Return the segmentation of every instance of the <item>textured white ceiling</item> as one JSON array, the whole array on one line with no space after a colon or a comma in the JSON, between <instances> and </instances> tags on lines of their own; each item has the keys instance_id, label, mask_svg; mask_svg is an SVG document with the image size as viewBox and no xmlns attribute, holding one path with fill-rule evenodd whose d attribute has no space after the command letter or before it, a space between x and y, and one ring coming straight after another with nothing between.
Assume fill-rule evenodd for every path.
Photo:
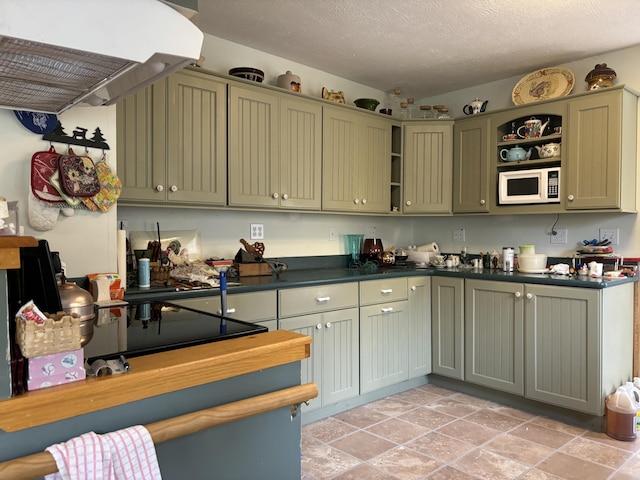
<instances>
[{"instance_id":1,"label":"textured white ceiling","mask_svg":"<svg viewBox=\"0 0 640 480\"><path fill-rule=\"evenodd\" d=\"M640 0L634 0L394 0L199 0L199 13L192 19L204 32L385 91L398 87L418 99L517 75L626 47L640 44Z\"/></svg>"}]
</instances>

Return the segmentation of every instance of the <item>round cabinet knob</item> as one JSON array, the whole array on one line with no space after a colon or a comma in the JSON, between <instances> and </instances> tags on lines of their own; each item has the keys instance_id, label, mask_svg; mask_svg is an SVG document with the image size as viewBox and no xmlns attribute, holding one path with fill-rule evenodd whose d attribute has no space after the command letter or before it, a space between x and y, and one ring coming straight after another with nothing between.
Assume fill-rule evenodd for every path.
<instances>
[{"instance_id":1,"label":"round cabinet knob","mask_svg":"<svg viewBox=\"0 0 640 480\"><path fill-rule=\"evenodd\" d=\"M359 199L355 198L357 199L354 199L354 204L359 204L360 200L359 202Z\"/></svg>"},{"instance_id":2,"label":"round cabinet knob","mask_svg":"<svg viewBox=\"0 0 640 480\"><path fill-rule=\"evenodd\" d=\"M178 189L179 188L175 185L171 185L170 189L172 193L173 192L176 192Z\"/></svg>"},{"instance_id":3,"label":"round cabinet knob","mask_svg":"<svg viewBox=\"0 0 640 480\"><path fill-rule=\"evenodd\" d=\"M326 328L330 328L332 327L332 323L331 322L327 322L326 324Z\"/></svg>"},{"instance_id":4,"label":"round cabinet knob","mask_svg":"<svg viewBox=\"0 0 640 480\"><path fill-rule=\"evenodd\" d=\"M417 287L415 286L411 286L411 290L414 291L418 290L417 289Z\"/></svg>"},{"instance_id":5,"label":"round cabinet knob","mask_svg":"<svg viewBox=\"0 0 640 480\"><path fill-rule=\"evenodd\" d=\"M162 185L157 185L155 188L157 192L163 192L164 190L164 186Z\"/></svg>"},{"instance_id":6,"label":"round cabinet knob","mask_svg":"<svg viewBox=\"0 0 640 480\"><path fill-rule=\"evenodd\" d=\"M288 194L286 194L286 193L282 195L282 199L286 201L286 199L287 201L289 197Z\"/></svg>"},{"instance_id":7,"label":"round cabinet knob","mask_svg":"<svg viewBox=\"0 0 640 480\"><path fill-rule=\"evenodd\" d=\"M272 198L274 199L278 199L279 198L279 194L276 192L272 194Z\"/></svg>"},{"instance_id":8,"label":"round cabinet knob","mask_svg":"<svg viewBox=\"0 0 640 480\"><path fill-rule=\"evenodd\" d=\"M521 296L521 292L517 291L514 294L516 298L520 298Z\"/></svg>"},{"instance_id":9,"label":"round cabinet knob","mask_svg":"<svg viewBox=\"0 0 640 480\"><path fill-rule=\"evenodd\" d=\"M531 300L533 297L534 296L530 293L529 292L526 296L527 299Z\"/></svg>"},{"instance_id":10,"label":"round cabinet knob","mask_svg":"<svg viewBox=\"0 0 640 480\"><path fill-rule=\"evenodd\" d=\"M485 205L486 203L487 202L483 199L480 200L480 205Z\"/></svg>"},{"instance_id":11,"label":"round cabinet knob","mask_svg":"<svg viewBox=\"0 0 640 480\"><path fill-rule=\"evenodd\" d=\"M572 195L568 195L567 199L570 201L573 201L575 197Z\"/></svg>"},{"instance_id":12,"label":"round cabinet knob","mask_svg":"<svg viewBox=\"0 0 640 480\"><path fill-rule=\"evenodd\" d=\"M363 205L367 203L367 200L365 199L363 199L362 202Z\"/></svg>"},{"instance_id":13,"label":"round cabinet knob","mask_svg":"<svg viewBox=\"0 0 640 480\"><path fill-rule=\"evenodd\" d=\"M412 204L413 203L409 200L405 202L406 206L411 206Z\"/></svg>"},{"instance_id":14,"label":"round cabinet knob","mask_svg":"<svg viewBox=\"0 0 640 480\"><path fill-rule=\"evenodd\" d=\"M316 329L319 330L323 329L322 328L322 324L320 323L319 323L316 325Z\"/></svg>"}]
</instances>

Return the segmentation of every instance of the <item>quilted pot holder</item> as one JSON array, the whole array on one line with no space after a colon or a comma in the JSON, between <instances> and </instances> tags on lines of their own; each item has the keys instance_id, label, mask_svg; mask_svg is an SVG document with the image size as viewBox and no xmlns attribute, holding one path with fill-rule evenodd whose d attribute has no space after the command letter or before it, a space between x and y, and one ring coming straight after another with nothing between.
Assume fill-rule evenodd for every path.
<instances>
[{"instance_id":1,"label":"quilted pot holder","mask_svg":"<svg viewBox=\"0 0 640 480\"><path fill-rule=\"evenodd\" d=\"M70 147L68 155L61 155L58 160L59 178L62 188L67 195L77 197L90 197L96 195L100 190L100 184L93 161L87 156L76 156Z\"/></svg>"},{"instance_id":2,"label":"quilted pot holder","mask_svg":"<svg viewBox=\"0 0 640 480\"><path fill-rule=\"evenodd\" d=\"M32 156L31 167L31 189L34 196L38 199L52 204L61 205L66 205L65 201L51 183L50 179L54 172L58 172L58 159L60 155L56 151L52 145L48 151L37 152Z\"/></svg>"},{"instance_id":3,"label":"quilted pot holder","mask_svg":"<svg viewBox=\"0 0 640 480\"><path fill-rule=\"evenodd\" d=\"M111 169L107 163L105 155L103 155L100 161L95 164L96 172L100 182L100 191L92 197L86 197L82 198L82 202L92 211L99 211L106 212L115 204L121 193L121 182L115 173Z\"/></svg>"}]
</instances>

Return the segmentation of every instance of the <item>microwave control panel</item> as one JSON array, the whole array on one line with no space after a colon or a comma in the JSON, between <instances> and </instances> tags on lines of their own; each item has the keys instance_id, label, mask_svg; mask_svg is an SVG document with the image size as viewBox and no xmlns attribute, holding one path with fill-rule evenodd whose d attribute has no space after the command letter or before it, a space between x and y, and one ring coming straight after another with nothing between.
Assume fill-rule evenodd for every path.
<instances>
[{"instance_id":1,"label":"microwave control panel","mask_svg":"<svg viewBox=\"0 0 640 480\"><path fill-rule=\"evenodd\" d=\"M559 171L548 171L547 188L547 198L552 199L559 199Z\"/></svg>"}]
</instances>

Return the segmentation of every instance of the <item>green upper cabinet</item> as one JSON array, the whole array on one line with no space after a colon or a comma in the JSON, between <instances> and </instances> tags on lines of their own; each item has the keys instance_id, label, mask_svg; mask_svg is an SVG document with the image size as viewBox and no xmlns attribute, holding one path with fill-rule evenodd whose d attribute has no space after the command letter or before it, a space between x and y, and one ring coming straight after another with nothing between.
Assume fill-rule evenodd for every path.
<instances>
[{"instance_id":1,"label":"green upper cabinet","mask_svg":"<svg viewBox=\"0 0 640 480\"><path fill-rule=\"evenodd\" d=\"M439 123L426 122L405 124L404 131L405 137L403 153L404 157L404 199L402 209L404 214L423 213L451 213L452 153L452 138L453 122Z\"/></svg>"},{"instance_id":2,"label":"green upper cabinet","mask_svg":"<svg viewBox=\"0 0 640 480\"><path fill-rule=\"evenodd\" d=\"M388 213L391 209L390 191L391 167L389 160L391 153L391 124L390 120L336 106L325 105L323 120L323 176L322 209L329 211L339 211L369 213Z\"/></svg>"},{"instance_id":3,"label":"green upper cabinet","mask_svg":"<svg viewBox=\"0 0 640 480\"><path fill-rule=\"evenodd\" d=\"M490 180L496 177L489 175L490 141L490 118L486 116L472 117L457 121L454 127L453 163L453 212L458 213L488 213L490 208Z\"/></svg>"},{"instance_id":4,"label":"green upper cabinet","mask_svg":"<svg viewBox=\"0 0 640 480\"><path fill-rule=\"evenodd\" d=\"M185 69L168 77L119 102L117 108L118 174L123 184L121 201L135 203L156 203L161 202L190 205L225 205L226 198L226 83L209 75Z\"/></svg>"},{"instance_id":5,"label":"green upper cabinet","mask_svg":"<svg viewBox=\"0 0 640 480\"><path fill-rule=\"evenodd\" d=\"M567 161L566 176L566 210L593 209L613 209L623 211L636 211L637 107L637 96L623 87L578 97L568 101L569 115L568 129L566 136Z\"/></svg>"},{"instance_id":6,"label":"green upper cabinet","mask_svg":"<svg viewBox=\"0 0 640 480\"><path fill-rule=\"evenodd\" d=\"M229 89L229 206L320 210L322 128L322 107L320 103L275 92L231 85Z\"/></svg>"}]
</instances>

